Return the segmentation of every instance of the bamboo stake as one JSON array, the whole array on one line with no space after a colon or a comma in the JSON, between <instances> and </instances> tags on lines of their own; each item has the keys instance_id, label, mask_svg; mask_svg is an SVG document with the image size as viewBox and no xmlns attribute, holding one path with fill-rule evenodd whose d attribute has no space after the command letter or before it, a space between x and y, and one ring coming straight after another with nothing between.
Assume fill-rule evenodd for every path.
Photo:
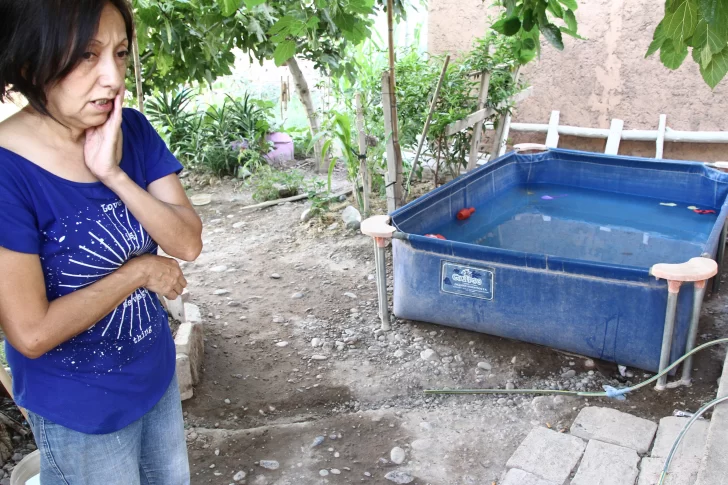
<instances>
[{"instance_id":1,"label":"bamboo stake","mask_svg":"<svg viewBox=\"0 0 728 485\"><path fill-rule=\"evenodd\" d=\"M368 217L370 210L370 194L369 189L370 185L366 154L367 154L366 139L364 128L364 119L363 108L361 98L361 93L356 93L355 101L356 103L356 120L358 135L359 157L360 166L359 169L362 181L363 205L364 216Z\"/></svg>"},{"instance_id":2,"label":"bamboo stake","mask_svg":"<svg viewBox=\"0 0 728 485\"><path fill-rule=\"evenodd\" d=\"M135 32L132 41L132 50L134 69L136 89L138 105L138 110L142 113L144 113L144 96L142 86L141 65L138 40L136 33ZM133 13L133 4L132 0L129 0L129 5Z\"/></svg>"},{"instance_id":3,"label":"bamboo stake","mask_svg":"<svg viewBox=\"0 0 728 485\"><path fill-rule=\"evenodd\" d=\"M423 130L420 141L417 148L412 166L406 186L404 189L401 204L404 205L411 188L412 180L418 164L420 155L427 135L437 102L439 98L439 93L444 80L450 59L450 55L447 55L437 84Z\"/></svg>"},{"instance_id":4,"label":"bamboo stake","mask_svg":"<svg viewBox=\"0 0 728 485\"><path fill-rule=\"evenodd\" d=\"M392 125L392 138L396 159L396 179L387 183L395 183L395 192L401 193L403 177L403 166L401 149L399 140L398 123L398 115L396 93L395 64L395 57L393 31L394 31L393 0L387 0L388 43L389 57L389 84L391 92L390 101L390 105ZM400 199L396 198L395 203L398 207Z\"/></svg>"}]
</instances>

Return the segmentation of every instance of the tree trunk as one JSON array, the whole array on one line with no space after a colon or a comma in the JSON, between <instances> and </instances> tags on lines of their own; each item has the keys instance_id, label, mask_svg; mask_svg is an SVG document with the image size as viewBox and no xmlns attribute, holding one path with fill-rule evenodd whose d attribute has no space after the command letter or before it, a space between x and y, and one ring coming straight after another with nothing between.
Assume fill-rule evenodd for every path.
<instances>
[{"instance_id":1,"label":"tree trunk","mask_svg":"<svg viewBox=\"0 0 728 485\"><path fill-rule=\"evenodd\" d=\"M304 106L307 114L310 130L313 138L320 132L320 123L317 111L314 106L308 84L294 56L287 63L294 81L295 87L300 99ZM319 173L325 173L328 171L322 159L322 153L324 140L319 138L314 145L314 152L317 169Z\"/></svg>"}]
</instances>

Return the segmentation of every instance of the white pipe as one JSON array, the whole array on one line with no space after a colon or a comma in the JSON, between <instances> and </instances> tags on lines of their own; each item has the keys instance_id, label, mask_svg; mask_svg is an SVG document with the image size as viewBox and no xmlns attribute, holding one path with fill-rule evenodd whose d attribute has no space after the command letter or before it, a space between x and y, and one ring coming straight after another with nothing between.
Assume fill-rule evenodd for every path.
<instances>
[{"instance_id":1,"label":"white pipe","mask_svg":"<svg viewBox=\"0 0 728 485\"><path fill-rule=\"evenodd\" d=\"M728 132L718 131L708 131L698 132L674 130L667 128L665 135L665 141L674 142L699 143L728 143ZM589 128L562 125L558 125L558 133L561 135L585 137L586 138L593 138L608 139L610 129ZM658 130L623 130L621 140L634 141L656 141L658 136ZM511 131L547 133L549 125L536 123L519 123L513 122L510 126Z\"/></svg>"}]
</instances>

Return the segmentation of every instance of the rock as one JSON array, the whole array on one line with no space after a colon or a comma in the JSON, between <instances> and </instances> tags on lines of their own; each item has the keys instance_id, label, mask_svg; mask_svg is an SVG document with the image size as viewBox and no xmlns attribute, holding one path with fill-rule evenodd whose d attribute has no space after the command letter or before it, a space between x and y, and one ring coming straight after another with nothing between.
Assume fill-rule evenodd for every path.
<instances>
[{"instance_id":1,"label":"rock","mask_svg":"<svg viewBox=\"0 0 728 485\"><path fill-rule=\"evenodd\" d=\"M228 307L236 308L241 306L241 303L237 301L229 301L227 304Z\"/></svg>"},{"instance_id":2,"label":"rock","mask_svg":"<svg viewBox=\"0 0 728 485\"><path fill-rule=\"evenodd\" d=\"M338 475L342 473L341 472L339 469L333 468L330 471L330 473L334 475Z\"/></svg>"},{"instance_id":3,"label":"rock","mask_svg":"<svg viewBox=\"0 0 728 485\"><path fill-rule=\"evenodd\" d=\"M278 192L279 198L285 198L292 197L298 194L298 187L291 186L277 183L273 184L273 186Z\"/></svg>"},{"instance_id":4,"label":"rock","mask_svg":"<svg viewBox=\"0 0 728 485\"><path fill-rule=\"evenodd\" d=\"M434 350L430 349L426 349L420 353L421 358L426 361L433 361L438 360L439 356L438 355Z\"/></svg>"},{"instance_id":5,"label":"rock","mask_svg":"<svg viewBox=\"0 0 728 485\"><path fill-rule=\"evenodd\" d=\"M276 273L274 273L270 275L270 278L275 279L280 279L281 277L281 275Z\"/></svg>"},{"instance_id":6,"label":"rock","mask_svg":"<svg viewBox=\"0 0 728 485\"><path fill-rule=\"evenodd\" d=\"M405 356L405 352L401 349L398 349L398 350L393 353L395 354L393 354L395 358L401 358Z\"/></svg>"},{"instance_id":7,"label":"rock","mask_svg":"<svg viewBox=\"0 0 728 485\"><path fill-rule=\"evenodd\" d=\"M486 362L482 361L484 362L479 362L477 365L477 367L487 372L490 372L492 369L492 367L490 363Z\"/></svg>"},{"instance_id":8,"label":"rock","mask_svg":"<svg viewBox=\"0 0 728 485\"><path fill-rule=\"evenodd\" d=\"M297 292L298 293L294 293L291 297L293 299L302 299L304 297L303 293Z\"/></svg>"},{"instance_id":9,"label":"rock","mask_svg":"<svg viewBox=\"0 0 728 485\"><path fill-rule=\"evenodd\" d=\"M511 390L515 389L515 384L512 382L510 381L506 383L506 390Z\"/></svg>"},{"instance_id":10,"label":"rock","mask_svg":"<svg viewBox=\"0 0 728 485\"><path fill-rule=\"evenodd\" d=\"M210 270L211 272L220 273L224 272L228 270L228 266L224 265L219 265L212 267Z\"/></svg>"},{"instance_id":11,"label":"rock","mask_svg":"<svg viewBox=\"0 0 728 485\"><path fill-rule=\"evenodd\" d=\"M219 290L215 290L213 294L217 296L222 296L226 295L230 293L230 291L226 289L217 289Z\"/></svg>"},{"instance_id":12,"label":"rock","mask_svg":"<svg viewBox=\"0 0 728 485\"><path fill-rule=\"evenodd\" d=\"M245 224L245 222L241 222L243 221L235 223L234 223L232 227L235 229L237 229L242 228Z\"/></svg>"},{"instance_id":13,"label":"rock","mask_svg":"<svg viewBox=\"0 0 728 485\"><path fill-rule=\"evenodd\" d=\"M237 170L236 176L238 179L243 180L248 178L253 175L252 174L247 168L240 166L242 167L238 167L238 172Z\"/></svg>"},{"instance_id":14,"label":"rock","mask_svg":"<svg viewBox=\"0 0 728 485\"><path fill-rule=\"evenodd\" d=\"M577 437L559 433L545 428L537 427L532 430L510 458L506 465L507 469L516 468L538 476L543 479L559 483L565 482L578 463L585 448L586 443Z\"/></svg>"},{"instance_id":15,"label":"rock","mask_svg":"<svg viewBox=\"0 0 728 485\"><path fill-rule=\"evenodd\" d=\"M607 485L633 484L637 478L640 459L635 450L595 440L590 440L576 474L571 482L571 485L592 485L597 483Z\"/></svg>"},{"instance_id":16,"label":"rock","mask_svg":"<svg viewBox=\"0 0 728 485\"><path fill-rule=\"evenodd\" d=\"M227 397L224 401L224 403L228 405L232 403L231 402L229 398L228 400Z\"/></svg>"},{"instance_id":17,"label":"rock","mask_svg":"<svg viewBox=\"0 0 728 485\"><path fill-rule=\"evenodd\" d=\"M329 471L325 469L323 469L319 471L319 475L323 477L327 476L329 475Z\"/></svg>"},{"instance_id":18,"label":"rock","mask_svg":"<svg viewBox=\"0 0 728 485\"><path fill-rule=\"evenodd\" d=\"M238 471L233 477L233 480L236 481L240 481L246 478L246 472L242 471Z\"/></svg>"},{"instance_id":19,"label":"rock","mask_svg":"<svg viewBox=\"0 0 728 485\"><path fill-rule=\"evenodd\" d=\"M632 449L641 454L647 453L657 430L657 423L612 409L597 407L586 407L581 410L570 429L571 434L587 440L596 440Z\"/></svg>"},{"instance_id":20,"label":"rock","mask_svg":"<svg viewBox=\"0 0 728 485\"><path fill-rule=\"evenodd\" d=\"M401 465L405 461L406 455L405 451L399 447L394 447L390 453L390 460L397 465Z\"/></svg>"},{"instance_id":21,"label":"rock","mask_svg":"<svg viewBox=\"0 0 728 485\"><path fill-rule=\"evenodd\" d=\"M320 338L313 338L311 341L311 346L315 348L321 346L322 344L322 342Z\"/></svg>"},{"instance_id":22,"label":"rock","mask_svg":"<svg viewBox=\"0 0 728 485\"><path fill-rule=\"evenodd\" d=\"M23 455L20 453L16 453L12 456L11 460L17 463L21 461L23 459Z\"/></svg>"},{"instance_id":23,"label":"rock","mask_svg":"<svg viewBox=\"0 0 728 485\"><path fill-rule=\"evenodd\" d=\"M210 204L212 199L211 195L207 194L196 194L190 197L190 199L191 203L195 206L202 206Z\"/></svg>"},{"instance_id":24,"label":"rock","mask_svg":"<svg viewBox=\"0 0 728 485\"><path fill-rule=\"evenodd\" d=\"M327 360L327 356L323 355L314 355L310 358L313 360L320 361Z\"/></svg>"},{"instance_id":25,"label":"rock","mask_svg":"<svg viewBox=\"0 0 728 485\"><path fill-rule=\"evenodd\" d=\"M334 342L328 341L322 345L322 349L325 351L329 352L333 350L334 346Z\"/></svg>"},{"instance_id":26,"label":"rock","mask_svg":"<svg viewBox=\"0 0 728 485\"><path fill-rule=\"evenodd\" d=\"M345 296L352 299L357 299L357 295L353 293L349 292L347 292L343 294Z\"/></svg>"},{"instance_id":27,"label":"rock","mask_svg":"<svg viewBox=\"0 0 728 485\"><path fill-rule=\"evenodd\" d=\"M347 228L354 229L358 228L362 220L361 215L357 209L352 206L348 206L343 210L342 215L342 219Z\"/></svg>"},{"instance_id":28,"label":"rock","mask_svg":"<svg viewBox=\"0 0 728 485\"><path fill-rule=\"evenodd\" d=\"M327 229L332 231L338 229L339 225L338 223L332 223Z\"/></svg>"},{"instance_id":29,"label":"rock","mask_svg":"<svg viewBox=\"0 0 728 485\"><path fill-rule=\"evenodd\" d=\"M305 223L312 219L314 217L314 213L313 209L309 208L306 208L302 213L300 217L301 222Z\"/></svg>"},{"instance_id":30,"label":"rock","mask_svg":"<svg viewBox=\"0 0 728 485\"><path fill-rule=\"evenodd\" d=\"M567 379L572 378L576 376L576 371L572 369L565 372L561 375L561 377Z\"/></svg>"},{"instance_id":31,"label":"rock","mask_svg":"<svg viewBox=\"0 0 728 485\"><path fill-rule=\"evenodd\" d=\"M280 466L279 462L274 460L261 460L259 463L260 466L266 469L271 470L277 470Z\"/></svg>"},{"instance_id":32,"label":"rock","mask_svg":"<svg viewBox=\"0 0 728 485\"><path fill-rule=\"evenodd\" d=\"M325 437L323 436L317 436L313 441L310 447L313 448L320 446L325 440Z\"/></svg>"},{"instance_id":33,"label":"rock","mask_svg":"<svg viewBox=\"0 0 728 485\"><path fill-rule=\"evenodd\" d=\"M408 484L414 482L414 477L410 474L406 472L397 470L389 472L385 475L385 479L386 479L397 484Z\"/></svg>"},{"instance_id":34,"label":"rock","mask_svg":"<svg viewBox=\"0 0 728 485\"><path fill-rule=\"evenodd\" d=\"M591 359L587 359L586 361L585 359L584 366L588 369L592 369L596 366L595 361Z\"/></svg>"},{"instance_id":35,"label":"rock","mask_svg":"<svg viewBox=\"0 0 728 485\"><path fill-rule=\"evenodd\" d=\"M286 347L290 344L286 341L282 341L277 343L276 342L276 346L281 347Z\"/></svg>"}]
</instances>

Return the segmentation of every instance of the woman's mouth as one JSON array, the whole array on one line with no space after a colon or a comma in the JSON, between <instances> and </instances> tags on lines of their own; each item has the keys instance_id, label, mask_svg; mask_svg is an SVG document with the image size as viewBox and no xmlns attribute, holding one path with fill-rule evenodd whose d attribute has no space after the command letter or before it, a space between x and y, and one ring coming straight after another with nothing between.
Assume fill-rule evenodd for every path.
<instances>
[{"instance_id":1,"label":"woman's mouth","mask_svg":"<svg viewBox=\"0 0 728 485\"><path fill-rule=\"evenodd\" d=\"M91 105L98 110L102 112L110 112L113 108L113 99L104 98L102 99L98 99L91 102Z\"/></svg>"}]
</instances>

